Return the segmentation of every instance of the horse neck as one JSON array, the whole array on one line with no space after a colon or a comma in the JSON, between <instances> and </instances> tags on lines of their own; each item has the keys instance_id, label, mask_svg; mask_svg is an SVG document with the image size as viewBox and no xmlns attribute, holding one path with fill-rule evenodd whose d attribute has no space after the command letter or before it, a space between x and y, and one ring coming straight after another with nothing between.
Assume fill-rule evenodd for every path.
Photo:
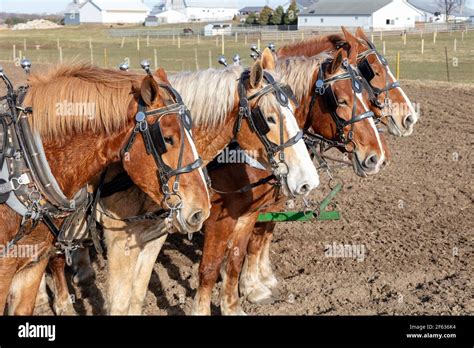
<instances>
[{"instance_id":1,"label":"horse neck","mask_svg":"<svg viewBox=\"0 0 474 348\"><path fill-rule=\"evenodd\" d=\"M211 161L231 142L234 137L234 126L237 120L238 114L237 107L232 112L228 114L223 124L213 127L197 126L193 128L193 136L197 150L203 160L206 164Z\"/></svg>"},{"instance_id":2,"label":"horse neck","mask_svg":"<svg viewBox=\"0 0 474 348\"><path fill-rule=\"evenodd\" d=\"M108 165L121 159L120 152L128 138L127 135L131 129L131 125L123 130L107 136L103 134L94 134L91 132L71 136L66 139L57 140L53 139L43 141L43 145L48 162L52 173L66 196L70 198L81 188L87 184L96 180L98 176Z\"/></svg>"}]
</instances>

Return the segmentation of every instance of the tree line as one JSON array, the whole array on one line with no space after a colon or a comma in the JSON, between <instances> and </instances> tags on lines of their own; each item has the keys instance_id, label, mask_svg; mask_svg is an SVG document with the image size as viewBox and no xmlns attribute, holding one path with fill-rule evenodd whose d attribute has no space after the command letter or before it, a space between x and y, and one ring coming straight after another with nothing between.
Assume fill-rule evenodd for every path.
<instances>
[{"instance_id":1,"label":"tree line","mask_svg":"<svg viewBox=\"0 0 474 348\"><path fill-rule=\"evenodd\" d=\"M245 23L253 25L292 25L297 24L298 13L299 11L296 5L296 1L293 0L287 10L285 11L283 7L279 6L274 10L267 6L263 8L259 15L257 15L254 13L250 13L247 17Z\"/></svg>"}]
</instances>

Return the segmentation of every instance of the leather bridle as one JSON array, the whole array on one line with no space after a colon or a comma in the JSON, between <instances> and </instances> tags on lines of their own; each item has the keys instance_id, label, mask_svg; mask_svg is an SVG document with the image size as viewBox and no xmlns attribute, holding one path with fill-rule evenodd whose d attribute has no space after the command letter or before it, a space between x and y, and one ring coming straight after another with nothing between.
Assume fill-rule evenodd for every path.
<instances>
[{"instance_id":1,"label":"leather bridle","mask_svg":"<svg viewBox=\"0 0 474 348\"><path fill-rule=\"evenodd\" d=\"M169 92L174 98L174 103L169 105L151 110L147 110L147 106L140 96L138 100L138 111L135 116L135 126L131 135L122 152L122 156L129 152L139 132L142 135L147 154L152 156L157 168L157 175L161 186L161 190L164 196L163 200L167 208L171 210L176 210L182 207L182 197L179 191L179 183L180 175L191 172L200 168L203 163L202 159L199 157L190 164L183 166L182 163L186 136L185 132L191 132L192 124L192 120L189 111L184 104L181 97L177 91L167 84L159 84L159 87L163 88ZM167 152L165 140L162 133L160 122L162 117L171 114L176 114L180 122L180 133L181 139L177 167L176 169L171 168L163 159L163 155ZM155 123L150 124L147 119L152 116L158 118ZM171 189L169 185L169 181L172 177L176 178ZM177 198L177 203L170 202L172 197Z\"/></svg>"},{"instance_id":2,"label":"leather bridle","mask_svg":"<svg viewBox=\"0 0 474 348\"><path fill-rule=\"evenodd\" d=\"M307 120L304 128L306 137L318 142L323 142L330 145L330 147L337 147L347 152L347 145L353 142L353 134L354 124L363 120L374 117L374 113L370 110L358 115L356 114L357 98L357 94L363 93L364 85L361 81L361 78L356 71L352 68L347 59L343 60L342 65L346 71L342 73L325 79L325 72L328 65L332 63L332 58L322 63L318 72L318 77L315 83L314 89L309 107ZM318 97L323 98L323 104L329 112L336 126L336 130L335 139L328 139L318 134L313 133L309 129L312 123L311 111ZM332 89L332 85L337 82L348 79L351 80L353 95L352 115L350 120L345 120L338 115L337 110L338 104ZM351 126L347 136L343 133L346 126Z\"/></svg>"},{"instance_id":3,"label":"leather bridle","mask_svg":"<svg viewBox=\"0 0 474 348\"><path fill-rule=\"evenodd\" d=\"M277 83L271 74L265 71L263 77L268 84L250 96L247 96L246 87L246 83L250 76L250 70L245 70L240 77L238 86L239 102L239 114L234 129L234 138L236 138L244 118L248 121L250 128L258 137L264 146L268 156L268 160L272 168L273 175L277 178L280 184L285 184L288 188L287 177L290 171L285 159L284 149L294 145L303 138L303 131L299 130L296 135L284 142L284 122L282 112L278 113L280 129L279 130L279 144L272 142L267 135L270 131L270 128L265 117L258 104L259 100L268 93L273 93L281 106L289 108L290 100L296 101L289 86ZM257 98L257 106L251 109L249 101ZM274 158L278 153L278 160Z\"/></svg>"},{"instance_id":4,"label":"leather bridle","mask_svg":"<svg viewBox=\"0 0 474 348\"><path fill-rule=\"evenodd\" d=\"M381 110L385 108L391 109L390 90L400 87L399 81L390 82L390 76L388 68L388 61L383 55L378 52L372 42L364 40L369 47L369 49L357 55L358 65L358 70L367 82L371 90L370 100L372 104ZM367 57L374 54L381 63L385 71L385 85L383 88L379 88L372 86L371 81L375 76L375 74L367 58ZM384 102L382 103L378 100L379 96L384 94ZM392 116L388 114L385 114L381 117Z\"/></svg>"}]
</instances>

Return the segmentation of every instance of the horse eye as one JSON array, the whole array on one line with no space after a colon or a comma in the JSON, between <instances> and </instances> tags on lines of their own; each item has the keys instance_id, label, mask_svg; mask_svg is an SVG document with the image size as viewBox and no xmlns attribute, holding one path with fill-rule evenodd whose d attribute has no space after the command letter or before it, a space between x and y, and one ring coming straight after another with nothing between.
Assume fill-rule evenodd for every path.
<instances>
[{"instance_id":1,"label":"horse eye","mask_svg":"<svg viewBox=\"0 0 474 348\"><path fill-rule=\"evenodd\" d=\"M276 124L276 121L274 117L273 116L269 116L268 118L267 116L267 120L269 123Z\"/></svg>"},{"instance_id":2,"label":"horse eye","mask_svg":"<svg viewBox=\"0 0 474 348\"><path fill-rule=\"evenodd\" d=\"M174 142L173 137L165 137L164 140L166 143L172 146L174 145Z\"/></svg>"},{"instance_id":3,"label":"horse eye","mask_svg":"<svg viewBox=\"0 0 474 348\"><path fill-rule=\"evenodd\" d=\"M337 101L339 105L346 106L347 106L347 104L346 100L342 99L338 99Z\"/></svg>"}]
</instances>

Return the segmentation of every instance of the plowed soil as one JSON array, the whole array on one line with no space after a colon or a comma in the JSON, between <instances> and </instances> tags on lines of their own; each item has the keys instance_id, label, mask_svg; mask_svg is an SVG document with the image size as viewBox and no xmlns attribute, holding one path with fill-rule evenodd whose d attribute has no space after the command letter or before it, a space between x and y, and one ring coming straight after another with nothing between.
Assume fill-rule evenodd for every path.
<instances>
[{"instance_id":1,"label":"plowed soil","mask_svg":"<svg viewBox=\"0 0 474 348\"><path fill-rule=\"evenodd\" d=\"M278 299L274 304L256 305L244 301L243 306L247 313L261 315L284 314L331 315L420 314L474 314L473 277L474 188L473 171L474 121L473 112L474 86L431 82L401 81L411 100L421 104L421 117L412 136L404 138L387 137L393 157L389 166L376 176L363 179L355 176L351 168L338 169L337 174L344 180L344 188L334 201L336 208L342 212L341 221L280 223L275 232L271 256L275 272L280 282ZM144 314L183 315L190 313L197 282L197 269L203 241L202 234L190 241L180 236L170 236L157 260L145 302ZM94 263L97 277L95 286L84 289L72 288L77 298L75 307L79 314L104 314L105 270ZM334 243L364 246L364 259L326 257L325 249ZM314 194L314 199L321 199L328 191L327 176L321 173L321 191ZM214 291L213 314L219 314L218 285ZM23 78L23 73L7 65L7 70L18 81ZM51 314L51 310L42 306L36 313Z\"/></svg>"}]
</instances>

